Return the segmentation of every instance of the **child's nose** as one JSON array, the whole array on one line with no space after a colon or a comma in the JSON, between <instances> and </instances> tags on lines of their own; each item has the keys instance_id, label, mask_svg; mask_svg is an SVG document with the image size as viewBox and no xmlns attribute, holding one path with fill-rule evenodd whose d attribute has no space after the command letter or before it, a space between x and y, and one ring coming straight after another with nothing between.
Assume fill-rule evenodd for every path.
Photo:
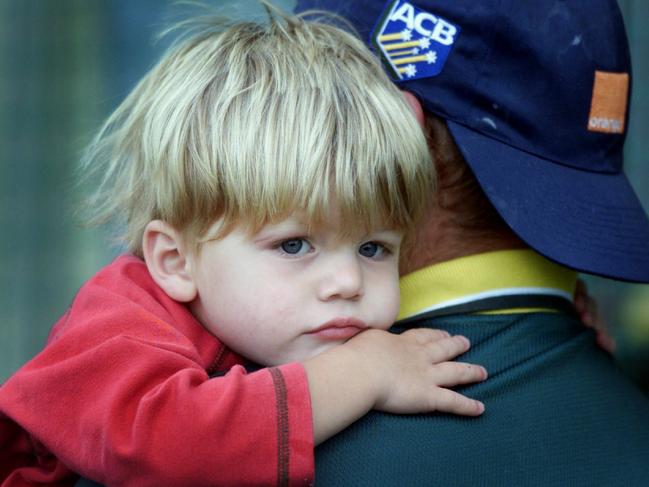
<instances>
[{"instance_id":1,"label":"child's nose","mask_svg":"<svg viewBox=\"0 0 649 487\"><path fill-rule=\"evenodd\" d=\"M319 299L326 301L337 299L341 299L354 300L360 298L363 294L363 279L362 270L359 261L355 256L340 255L329 260L322 268L323 275L320 280L318 289Z\"/></svg>"}]
</instances>

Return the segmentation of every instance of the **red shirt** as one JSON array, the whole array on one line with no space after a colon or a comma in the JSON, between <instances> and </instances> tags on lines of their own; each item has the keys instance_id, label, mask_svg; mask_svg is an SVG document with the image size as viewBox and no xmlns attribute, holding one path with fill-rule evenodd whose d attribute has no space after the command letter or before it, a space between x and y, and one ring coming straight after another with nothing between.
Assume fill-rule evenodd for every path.
<instances>
[{"instance_id":1,"label":"red shirt","mask_svg":"<svg viewBox=\"0 0 649 487\"><path fill-rule=\"evenodd\" d=\"M0 478L3 487L35 484L72 485L76 480L75 472L102 483L134 486L215 485L306 485L313 483L313 436L310 398L305 370L298 362L246 374L241 358L231 352L193 317L185 306L172 300L154 283L141 259L124 255L98 273L82 287L68 311L54 326L45 349L0 387ZM225 376L210 379L208 373L229 370Z\"/></svg>"}]
</instances>

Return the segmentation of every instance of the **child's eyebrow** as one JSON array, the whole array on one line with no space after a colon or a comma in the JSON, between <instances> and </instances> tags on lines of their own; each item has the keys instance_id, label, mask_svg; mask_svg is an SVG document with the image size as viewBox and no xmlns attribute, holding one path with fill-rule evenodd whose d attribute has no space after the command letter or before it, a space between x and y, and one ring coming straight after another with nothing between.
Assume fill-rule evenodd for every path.
<instances>
[{"instance_id":1,"label":"child's eyebrow","mask_svg":"<svg viewBox=\"0 0 649 487\"><path fill-rule=\"evenodd\" d=\"M253 234L253 238L256 240L261 240L273 238L277 238L278 235L295 234L304 234L309 233L309 227L307 224L300 221L292 221L290 222L281 222L273 224L267 224L261 227L258 231Z\"/></svg>"}]
</instances>

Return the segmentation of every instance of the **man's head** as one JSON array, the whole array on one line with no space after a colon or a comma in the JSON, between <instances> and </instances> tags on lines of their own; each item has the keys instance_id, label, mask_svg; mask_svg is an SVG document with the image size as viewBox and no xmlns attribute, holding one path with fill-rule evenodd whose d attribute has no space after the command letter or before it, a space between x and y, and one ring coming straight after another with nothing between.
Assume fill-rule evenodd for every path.
<instances>
[{"instance_id":1,"label":"man's head","mask_svg":"<svg viewBox=\"0 0 649 487\"><path fill-rule=\"evenodd\" d=\"M415 93L426 111L444 119L461 156L465 159L489 202L519 238L545 256L579 270L632 281L649 281L649 222L621 169L630 89L630 62L624 27L615 0L563 2L550 1L518 2L455 0L398 0L385 3L375 1L299 0L297 11L315 8L331 10L348 19L382 59L385 67L401 88Z\"/></svg>"},{"instance_id":2,"label":"man's head","mask_svg":"<svg viewBox=\"0 0 649 487\"><path fill-rule=\"evenodd\" d=\"M199 19L146 76L110 118L89 151L85 167L100 176L102 183L95 197L101 218L116 218L125 223L125 241L130 251L142 256L142 238L146 225L153 220L163 221L193 243L216 237L206 232L218 221L221 237L236 225L247 225L251 232L300 210L308 223L316 224L325 218L334 205L340 214L343 231L386 226L403 229L411 226L424 207L432 187L432 170L425 139L401 92L392 84L373 55L358 38L330 24L310 22L271 11L266 22L227 22L213 18Z\"/></svg>"}]
</instances>

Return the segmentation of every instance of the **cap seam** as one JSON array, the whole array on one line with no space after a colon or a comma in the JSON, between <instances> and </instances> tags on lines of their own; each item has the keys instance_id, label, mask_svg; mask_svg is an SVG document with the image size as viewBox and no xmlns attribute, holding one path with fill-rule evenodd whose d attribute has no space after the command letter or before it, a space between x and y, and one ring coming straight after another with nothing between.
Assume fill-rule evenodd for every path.
<instances>
[{"instance_id":1,"label":"cap seam","mask_svg":"<svg viewBox=\"0 0 649 487\"><path fill-rule=\"evenodd\" d=\"M550 158L516 146L505 140L492 134L487 135L464 122L462 122L450 117L446 117L446 120L461 126L481 136L505 145L513 149L554 164L578 171L595 174L616 176L623 172L622 170L616 171L605 171L588 169L574 166L567 163ZM460 142L456 139L456 135L452 133L454 139L459 146L461 146ZM471 161L465 157L465 159L471 166Z\"/></svg>"}]
</instances>

